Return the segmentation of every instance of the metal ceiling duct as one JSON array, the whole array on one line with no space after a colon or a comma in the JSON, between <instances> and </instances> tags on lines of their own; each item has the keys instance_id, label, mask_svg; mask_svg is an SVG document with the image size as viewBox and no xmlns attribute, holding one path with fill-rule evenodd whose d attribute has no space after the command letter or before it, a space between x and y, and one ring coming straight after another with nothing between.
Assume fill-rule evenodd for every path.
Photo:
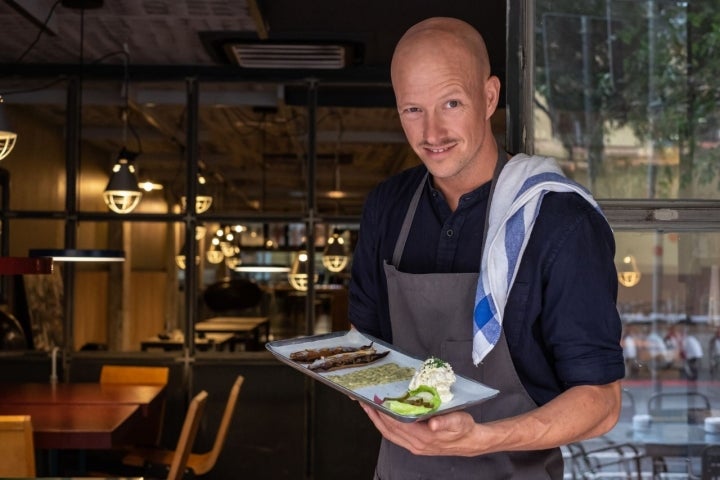
<instances>
[{"instance_id":1,"label":"metal ceiling duct","mask_svg":"<svg viewBox=\"0 0 720 480\"><path fill-rule=\"evenodd\" d=\"M351 63L352 55L352 49L349 45L331 44L271 43L245 42L234 42L230 41L224 45L225 50L229 57L240 67L258 69L320 69L324 70L345 68Z\"/></svg>"}]
</instances>

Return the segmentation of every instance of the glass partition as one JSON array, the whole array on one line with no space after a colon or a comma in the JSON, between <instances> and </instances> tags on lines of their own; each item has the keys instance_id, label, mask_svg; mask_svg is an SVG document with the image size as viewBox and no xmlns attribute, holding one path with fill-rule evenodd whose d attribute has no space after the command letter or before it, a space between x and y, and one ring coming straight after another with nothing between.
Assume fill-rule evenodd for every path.
<instances>
[{"instance_id":1,"label":"glass partition","mask_svg":"<svg viewBox=\"0 0 720 480\"><path fill-rule=\"evenodd\" d=\"M585 1L537 0L532 2L533 50L532 125L528 148L538 154L557 157L567 175L588 187L604 207L615 233L619 288L618 305L623 324L622 344L626 362L626 375L623 381L623 409L619 423L607 435L566 447L566 473L611 475L621 471L638 478L680 478L699 478L703 462L702 453L707 445L719 443L712 425L720 410L718 373L720 318L720 244L720 208L718 204L718 170L720 63L713 52L718 42L718 10L712 1L626 0ZM626 457L620 444L635 452ZM587 454L594 448L602 448L602 454Z\"/></svg>"}]
</instances>

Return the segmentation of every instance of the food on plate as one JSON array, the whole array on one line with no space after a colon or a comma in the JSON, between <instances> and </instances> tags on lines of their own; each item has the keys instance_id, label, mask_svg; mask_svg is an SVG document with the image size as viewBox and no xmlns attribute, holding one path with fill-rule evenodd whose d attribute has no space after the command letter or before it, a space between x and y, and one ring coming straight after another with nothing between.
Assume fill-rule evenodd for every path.
<instances>
[{"instance_id":1,"label":"food on plate","mask_svg":"<svg viewBox=\"0 0 720 480\"><path fill-rule=\"evenodd\" d=\"M411 367L402 367L395 363L386 363L386 364L373 367L368 367L363 369L340 375L328 375L327 378L333 382L352 390L374 385L378 385L408 380L411 379L416 370Z\"/></svg>"},{"instance_id":2,"label":"food on plate","mask_svg":"<svg viewBox=\"0 0 720 480\"><path fill-rule=\"evenodd\" d=\"M402 397L380 399L376 397L375 402L381 404L392 411L401 415L412 416L417 416L432 412L438 409L442 402L440 396L435 388L425 385L420 385L417 389L408 390Z\"/></svg>"},{"instance_id":3,"label":"food on plate","mask_svg":"<svg viewBox=\"0 0 720 480\"><path fill-rule=\"evenodd\" d=\"M436 389L443 403L451 401L453 397L451 390L452 385L456 382L456 377L450 364L436 357L430 357L424 361L422 366L413 377L409 385L409 390L414 390L423 385L429 386Z\"/></svg>"},{"instance_id":4,"label":"food on plate","mask_svg":"<svg viewBox=\"0 0 720 480\"><path fill-rule=\"evenodd\" d=\"M289 357L291 360L303 363L309 363L321 358L335 355L343 353L348 353L371 348L372 344L364 346L337 346L315 349L306 349L291 353Z\"/></svg>"},{"instance_id":5,"label":"food on plate","mask_svg":"<svg viewBox=\"0 0 720 480\"><path fill-rule=\"evenodd\" d=\"M402 397L382 398L375 397L374 401L401 415L410 416L417 416L432 412L438 409L442 403L446 403L453 399L451 388L456 381L456 377L449 363L435 357L431 357L424 361L420 369L416 371L411 380L407 391Z\"/></svg>"},{"instance_id":6,"label":"food on plate","mask_svg":"<svg viewBox=\"0 0 720 480\"><path fill-rule=\"evenodd\" d=\"M315 371L328 371L351 367L355 367L368 364L378 360L388 355L390 351L378 352L374 347L367 348L347 353L342 353L320 358L307 365L309 369Z\"/></svg>"}]
</instances>

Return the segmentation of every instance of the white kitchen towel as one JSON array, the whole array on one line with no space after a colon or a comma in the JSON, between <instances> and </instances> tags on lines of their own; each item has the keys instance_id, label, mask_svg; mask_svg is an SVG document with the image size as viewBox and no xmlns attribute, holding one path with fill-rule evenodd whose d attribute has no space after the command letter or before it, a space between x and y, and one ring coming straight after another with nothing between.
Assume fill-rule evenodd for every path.
<instances>
[{"instance_id":1,"label":"white kitchen towel","mask_svg":"<svg viewBox=\"0 0 720 480\"><path fill-rule=\"evenodd\" d=\"M499 341L502 328L503 314L508 295L515 278L519 264L528 241L544 195L547 191L572 192L579 194L599 210L599 206L590 193L582 186L566 178L556 161L552 158L519 154L508 161L498 177L491 200L489 218L476 295L473 316L473 362L477 366Z\"/></svg>"}]
</instances>

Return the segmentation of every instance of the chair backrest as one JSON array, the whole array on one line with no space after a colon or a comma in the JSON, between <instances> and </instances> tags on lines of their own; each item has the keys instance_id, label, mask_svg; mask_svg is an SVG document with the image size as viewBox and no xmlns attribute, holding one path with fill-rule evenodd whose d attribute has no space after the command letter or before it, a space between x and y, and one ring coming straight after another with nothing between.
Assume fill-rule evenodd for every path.
<instances>
[{"instance_id":1,"label":"chair backrest","mask_svg":"<svg viewBox=\"0 0 720 480\"><path fill-rule=\"evenodd\" d=\"M653 395L648 399L647 410L651 416L663 418L667 420L671 420L686 421L690 423L701 423L705 417L709 416L711 411L711 404L709 398L705 395L699 392L661 392Z\"/></svg>"},{"instance_id":2,"label":"chair backrest","mask_svg":"<svg viewBox=\"0 0 720 480\"><path fill-rule=\"evenodd\" d=\"M236 379L230 391L222 418L218 428L213 446L211 450L202 454L191 454L188 466L193 469L195 475L203 475L210 471L214 466L223 448L235 409L241 388L245 378L240 374Z\"/></svg>"},{"instance_id":3,"label":"chair backrest","mask_svg":"<svg viewBox=\"0 0 720 480\"><path fill-rule=\"evenodd\" d=\"M165 367L126 365L103 365L101 369L100 380L100 384L124 384L147 385L167 385L169 380L169 368ZM162 403L156 417L152 419L153 423L148 425L148 431L154 438L153 440L155 445L159 445L161 440L165 411L165 399L163 396Z\"/></svg>"},{"instance_id":4,"label":"chair backrest","mask_svg":"<svg viewBox=\"0 0 720 480\"><path fill-rule=\"evenodd\" d=\"M36 473L32 424L30 415L8 415L0 417L0 459L0 477L8 478L19 477L34 477Z\"/></svg>"},{"instance_id":5,"label":"chair backrest","mask_svg":"<svg viewBox=\"0 0 720 480\"><path fill-rule=\"evenodd\" d=\"M702 480L715 480L720 479L720 445L709 445L703 449L701 456L701 466L702 470L701 477Z\"/></svg>"},{"instance_id":6,"label":"chair backrest","mask_svg":"<svg viewBox=\"0 0 720 480\"><path fill-rule=\"evenodd\" d=\"M130 365L103 365L101 370L100 383L111 384L129 384L152 385L167 385L169 376L169 367L163 367L138 366Z\"/></svg>"},{"instance_id":7,"label":"chair backrest","mask_svg":"<svg viewBox=\"0 0 720 480\"><path fill-rule=\"evenodd\" d=\"M187 465L189 455L197 434L206 403L208 395L206 391L201 391L194 397L190 403L174 453L167 478L169 480L181 480Z\"/></svg>"}]
</instances>

